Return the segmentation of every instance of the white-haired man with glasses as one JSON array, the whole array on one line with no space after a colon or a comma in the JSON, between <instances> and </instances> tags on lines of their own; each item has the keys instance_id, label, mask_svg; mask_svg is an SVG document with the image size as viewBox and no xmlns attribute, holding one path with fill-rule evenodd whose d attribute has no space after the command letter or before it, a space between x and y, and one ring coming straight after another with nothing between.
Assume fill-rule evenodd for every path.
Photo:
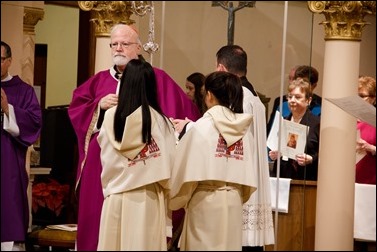
<instances>
[{"instance_id":1,"label":"white-haired man with glasses","mask_svg":"<svg viewBox=\"0 0 377 252\"><path fill-rule=\"evenodd\" d=\"M118 96L117 92L118 80L126 67L128 62L132 59L142 58L141 53L142 45L139 38L138 32L131 26L123 24L116 24L111 31L111 40L110 45L114 66L107 70L99 72L74 90L72 101L68 110L69 115L77 136L78 142L79 158L76 185L79 196L77 243L77 251L89 250L94 251L97 249L101 211L104 198L103 195L101 181L101 170L100 149L97 139L98 132L102 124L105 111L118 104ZM199 119L200 114L197 108L187 97L181 88L167 73L160 69L154 68L157 84L157 93L161 109L167 116L175 118L183 118L187 117L193 120Z\"/></svg>"}]
</instances>

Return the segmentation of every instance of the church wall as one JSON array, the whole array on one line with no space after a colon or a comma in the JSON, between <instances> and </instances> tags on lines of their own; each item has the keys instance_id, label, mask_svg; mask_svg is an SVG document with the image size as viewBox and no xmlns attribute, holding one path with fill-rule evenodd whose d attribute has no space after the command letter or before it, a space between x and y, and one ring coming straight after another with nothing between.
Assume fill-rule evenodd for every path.
<instances>
[{"instance_id":1,"label":"church wall","mask_svg":"<svg viewBox=\"0 0 377 252\"><path fill-rule=\"evenodd\" d=\"M78 62L77 58L78 52L78 35L79 9L70 7L51 5L45 5L45 15L44 20L40 21L36 28L36 43L41 44L47 44L48 48L46 90L46 107L51 106L64 105L69 104L72 97L72 93L77 85L77 66Z\"/></svg>"},{"instance_id":2,"label":"church wall","mask_svg":"<svg viewBox=\"0 0 377 252\"><path fill-rule=\"evenodd\" d=\"M324 20L324 16L319 14L314 15L308 10L306 1L296 2L288 1L288 11L286 45L284 66L282 69L282 52L284 21L284 1L257 1L255 7L251 8L246 7L235 12L235 22L234 43L242 46L248 54L248 72L247 76L259 92L271 98L270 109L274 98L280 94L280 87L283 71L283 81L285 86L290 67L299 64L311 64L317 68L320 74L319 84L315 92L321 95L322 85L324 50L324 27L318 23ZM182 88L188 75L195 71L199 71L207 74L215 69L215 55L218 49L227 43L227 32L228 12L220 7L212 7L210 1L193 2L189 1L155 1L155 42L159 44L160 50L153 55L153 65L162 68L171 75ZM48 34L53 34L48 42L50 47L55 47L54 43L61 43L59 53L53 56L55 67L48 66L47 101L45 107L70 103L72 92L76 84L75 77L69 78L77 73L74 69L77 63L75 56L77 48L75 41L77 29L74 23L77 19L76 14L65 14L66 11L71 12L75 9L59 6L45 5L45 18L36 25L36 42L47 41ZM42 2L2 1L2 39L7 40L16 48L14 54L14 61L11 71L15 74L21 70L17 60L22 57L21 43L16 43L22 37L22 4L30 4ZM375 76L376 62L375 44L376 36L376 16L366 16L366 20L371 23L364 28L361 44L360 74ZM147 43L149 17L145 16L140 18L133 15L140 32L143 43ZM59 23L64 24L65 30L56 32ZM162 8L165 3L165 14L162 18ZM63 81L63 76L68 81ZM234 1L235 6L239 3ZM148 55L144 53L148 60Z\"/></svg>"}]
</instances>

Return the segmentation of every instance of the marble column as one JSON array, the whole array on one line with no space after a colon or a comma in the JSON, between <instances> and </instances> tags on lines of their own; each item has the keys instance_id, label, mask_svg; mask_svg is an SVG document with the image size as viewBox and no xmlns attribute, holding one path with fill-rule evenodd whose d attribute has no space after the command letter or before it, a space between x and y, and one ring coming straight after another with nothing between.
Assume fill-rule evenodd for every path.
<instances>
[{"instance_id":1,"label":"marble column","mask_svg":"<svg viewBox=\"0 0 377 252\"><path fill-rule=\"evenodd\" d=\"M21 60L22 61L21 66L22 70L21 77L25 82L31 85L35 84L34 83L34 67L35 45L35 27L40 20L43 20L44 14L44 10L39 8L25 7L24 6L23 29L23 56Z\"/></svg>"},{"instance_id":2,"label":"marble column","mask_svg":"<svg viewBox=\"0 0 377 252\"><path fill-rule=\"evenodd\" d=\"M357 87L359 72L360 48L363 27L368 24L364 21L365 14L375 14L375 2L369 1L309 1L308 6L311 12L324 15L326 20L321 23L325 30L325 51L323 79L320 142L317 193L315 242L315 250L321 250L352 251L354 241L353 236L354 212L355 168L356 122L355 118L326 100L326 98L338 98L357 95Z\"/></svg>"},{"instance_id":3,"label":"marble column","mask_svg":"<svg viewBox=\"0 0 377 252\"><path fill-rule=\"evenodd\" d=\"M39 8L25 7L24 6L23 27L23 52L21 62L21 78L27 83L33 86L34 84L34 73L35 39L35 27L39 20L43 20L44 14L44 10ZM28 198L29 204L29 226L28 231L31 231L32 223L32 178L30 175L30 155L33 150L33 146L29 146L26 155L26 169L29 175L29 183L27 191Z\"/></svg>"}]
</instances>

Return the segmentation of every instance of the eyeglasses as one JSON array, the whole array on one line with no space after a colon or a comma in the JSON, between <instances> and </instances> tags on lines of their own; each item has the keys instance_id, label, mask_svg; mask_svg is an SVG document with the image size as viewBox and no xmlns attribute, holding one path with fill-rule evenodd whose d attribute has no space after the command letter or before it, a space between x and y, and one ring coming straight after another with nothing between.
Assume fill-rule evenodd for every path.
<instances>
[{"instance_id":1,"label":"eyeglasses","mask_svg":"<svg viewBox=\"0 0 377 252\"><path fill-rule=\"evenodd\" d=\"M358 96L362 98L375 97L374 95L361 94L357 94L360 95Z\"/></svg>"},{"instance_id":2,"label":"eyeglasses","mask_svg":"<svg viewBox=\"0 0 377 252\"><path fill-rule=\"evenodd\" d=\"M110 43L110 48L115 49L119 48L118 47L119 44L123 49L127 48L131 45L135 44L139 44L136 42L128 42L130 43L125 42L121 43L116 42L114 43Z\"/></svg>"},{"instance_id":3,"label":"eyeglasses","mask_svg":"<svg viewBox=\"0 0 377 252\"><path fill-rule=\"evenodd\" d=\"M306 97L299 95L295 95L289 94L285 96L288 98L286 99L290 100L294 98L297 100L300 100Z\"/></svg>"},{"instance_id":4,"label":"eyeglasses","mask_svg":"<svg viewBox=\"0 0 377 252\"><path fill-rule=\"evenodd\" d=\"M9 57L1 57L1 63L4 63L6 59L11 58Z\"/></svg>"}]
</instances>

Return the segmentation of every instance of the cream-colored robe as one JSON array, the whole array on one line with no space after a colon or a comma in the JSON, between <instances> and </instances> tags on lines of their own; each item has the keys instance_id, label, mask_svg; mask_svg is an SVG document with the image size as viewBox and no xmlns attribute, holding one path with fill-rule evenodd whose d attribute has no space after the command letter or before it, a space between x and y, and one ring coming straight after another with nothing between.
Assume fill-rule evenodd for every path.
<instances>
[{"instance_id":1,"label":"cream-colored robe","mask_svg":"<svg viewBox=\"0 0 377 252\"><path fill-rule=\"evenodd\" d=\"M166 228L167 218L166 197L168 193L168 182L170 178L175 150L175 137L173 128L169 120L165 121L156 111L150 108L152 117L152 134L153 142L149 145L143 144L141 135L142 125L141 107L127 117L122 142L115 142L113 128L114 117L116 106L106 111L104 121L99 134L98 139L101 150L101 161L103 169L101 175L101 180L105 199L102 210L99 237L98 250L105 251L137 250L142 251L151 250L167 250L166 239L167 235Z\"/></svg>"},{"instance_id":2,"label":"cream-colored robe","mask_svg":"<svg viewBox=\"0 0 377 252\"><path fill-rule=\"evenodd\" d=\"M249 127L252 121L252 116L248 114L234 114L227 108L217 105L208 110L201 119L195 122L191 128L178 143L171 181L171 198L169 206L174 210L185 207L186 213L180 241L180 250L242 250L242 205L256 189L256 175L251 166L252 150L251 135Z\"/></svg>"}]
</instances>

